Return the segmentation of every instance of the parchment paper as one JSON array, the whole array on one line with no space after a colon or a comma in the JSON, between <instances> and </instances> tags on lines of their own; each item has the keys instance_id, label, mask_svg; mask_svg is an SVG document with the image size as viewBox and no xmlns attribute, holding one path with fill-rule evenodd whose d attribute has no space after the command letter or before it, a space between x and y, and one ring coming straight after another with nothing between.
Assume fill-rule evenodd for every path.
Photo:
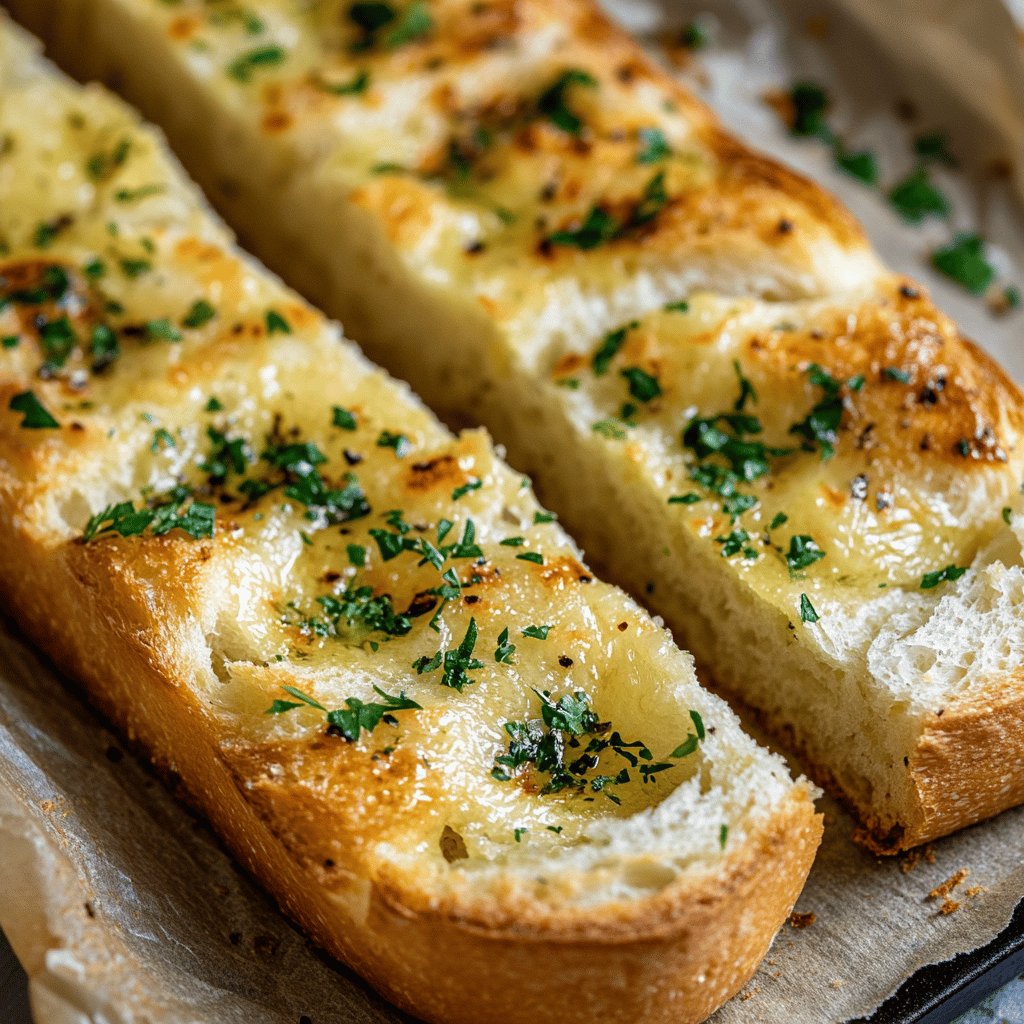
<instances>
[{"instance_id":1,"label":"parchment paper","mask_svg":"<svg viewBox=\"0 0 1024 1024\"><path fill-rule=\"evenodd\" d=\"M0 922L29 975L36 1024L391 1024L408 1020L312 947L234 865L209 832L123 746L76 694L0 623ZM657 50L668 34L701 15L711 28L715 45L686 61L678 71L740 135L826 184L853 208L890 264L923 279L968 332L1024 381L1024 314L995 318L984 304L928 269L927 252L949 237L950 227L936 223L913 229L901 223L880 194L833 169L830 153L819 142L792 139L761 97L805 78L826 85L835 102L829 118L850 146L872 148L889 185L913 167L912 138L925 131L946 129L962 166L935 174L955 204L954 227L981 232L994 243L993 259L1006 283L1024 286L1024 59L1014 17L1024 18L1024 0L827 0L720 0L696 4L667 0L608 0L613 11ZM1013 811L901 860L877 860L850 843L850 819L826 799L826 839L797 910L816 917L806 928L785 927L751 985L713 1018L715 1024L833 1024L871 1012L915 969L985 943L1003 928L1024 891L1024 810ZM965 869L970 872L944 896L928 895ZM993 160L1017 161L1002 178L990 173Z\"/></svg>"}]
</instances>

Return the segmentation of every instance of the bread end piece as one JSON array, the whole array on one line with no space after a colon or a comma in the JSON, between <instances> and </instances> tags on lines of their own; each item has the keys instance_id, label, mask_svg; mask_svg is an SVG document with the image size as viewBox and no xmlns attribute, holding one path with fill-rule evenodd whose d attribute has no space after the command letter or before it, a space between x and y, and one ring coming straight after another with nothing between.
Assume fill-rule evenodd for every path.
<instances>
[{"instance_id":1,"label":"bread end piece","mask_svg":"<svg viewBox=\"0 0 1024 1024\"><path fill-rule=\"evenodd\" d=\"M907 765L916 802L906 809L905 819L896 825L878 820L865 808L858 808L863 823L854 837L877 854L892 855L947 835L1024 802L1024 756L1019 739L1024 731L1024 682L1019 674L993 681L986 693L934 716L925 725Z\"/></svg>"}]
</instances>

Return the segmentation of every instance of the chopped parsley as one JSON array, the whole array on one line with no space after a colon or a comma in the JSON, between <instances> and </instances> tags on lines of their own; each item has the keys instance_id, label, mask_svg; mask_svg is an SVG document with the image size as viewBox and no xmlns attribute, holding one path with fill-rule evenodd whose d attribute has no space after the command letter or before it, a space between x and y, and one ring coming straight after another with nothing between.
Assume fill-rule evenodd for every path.
<instances>
[{"instance_id":1,"label":"chopped parsley","mask_svg":"<svg viewBox=\"0 0 1024 1024\"><path fill-rule=\"evenodd\" d=\"M914 149L916 154L925 159L931 159L939 161L949 166L955 166L957 162L949 148L948 141L944 133L931 133L917 137L914 142Z\"/></svg>"},{"instance_id":2,"label":"chopped parsley","mask_svg":"<svg viewBox=\"0 0 1024 1024\"><path fill-rule=\"evenodd\" d=\"M663 311L668 312L688 313L690 308L689 302L685 300L681 300L667 303L663 307Z\"/></svg>"},{"instance_id":3,"label":"chopped parsley","mask_svg":"<svg viewBox=\"0 0 1024 1024\"><path fill-rule=\"evenodd\" d=\"M800 598L800 611L801 621L805 623L814 623L818 622L820 617L814 608L806 593L801 593Z\"/></svg>"},{"instance_id":4,"label":"chopped parsley","mask_svg":"<svg viewBox=\"0 0 1024 1024\"><path fill-rule=\"evenodd\" d=\"M403 434L382 430L379 435L376 442L378 447L384 447L393 449L397 458L404 458L412 448L411 444L408 438Z\"/></svg>"},{"instance_id":5,"label":"chopped parsley","mask_svg":"<svg viewBox=\"0 0 1024 1024\"><path fill-rule=\"evenodd\" d=\"M961 232L957 234L949 245L935 251L932 255L933 265L945 275L956 281L972 294L979 295L985 292L995 277L995 269L986 261L983 240L979 235Z\"/></svg>"},{"instance_id":6,"label":"chopped parsley","mask_svg":"<svg viewBox=\"0 0 1024 1024\"><path fill-rule=\"evenodd\" d=\"M810 535L796 535L791 537L789 549L784 556L791 575L794 575L826 556L822 550Z\"/></svg>"},{"instance_id":7,"label":"chopped parsley","mask_svg":"<svg viewBox=\"0 0 1024 1024\"><path fill-rule=\"evenodd\" d=\"M557 231L548 236L548 240L552 245L572 246L584 250L590 250L616 238L620 229L619 223L610 213L596 205L589 212L578 228Z\"/></svg>"},{"instance_id":8,"label":"chopped parsley","mask_svg":"<svg viewBox=\"0 0 1024 1024\"><path fill-rule=\"evenodd\" d=\"M134 258L122 258L120 261L120 266L125 275L130 279L135 279L152 270L152 264L149 260Z\"/></svg>"},{"instance_id":9,"label":"chopped parsley","mask_svg":"<svg viewBox=\"0 0 1024 1024\"><path fill-rule=\"evenodd\" d=\"M86 164L86 170L89 177L98 182L110 177L113 173L125 163L129 155L131 147L131 138L125 137L118 141L110 152L98 152L90 156Z\"/></svg>"},{"instance_id":10,"label":"chopped parsley","mask_svg":"<svg viewBox=\"0 0 1024 1024\"><path fill-rule=\"evenodd\" d=\"M727 559L742 553L743 560L755 560L758 556L758 552L748 544L751 538L745 530L739 529L734 529L727 535L716 537L715 542L722 545L721 555Z\"/></svg>"},{"instance_id":11,"label":"chopped parsley","mask_svg":"<svg viewBox=\"0 0 1024 1024\"><path fill-rule=\"evenodd\" d=\"M797 82L792 88L789 96L792 107L792 118L791 129L794 134L800 136L817 136L830 144L833 140L833 134L826 121L825 115L829 105L829 99L825 90L816 84L807 82Z\"/></svg>"},{"instance_id":12,"label":"chopped parsley","mask_svg":"<svg viewBox=\"0 0 1024 1024\"><path fill-rule=\"evenodd\" d=\"M504 783L528 771L548 777L540 790L541 795L567 791L578 793L606 791L607 787L631 782L630 769L636 769L645 783L696 751L705 733L703 723L696 712L690 712L697 734L692 733L664 760L656 761L645 742L625 740L594 712L585 693L577 690L554 701L550 691L535 691L540 701L540 719L506 722L503 727L509 739L507 752L496 757L492 777ZM627 764L612 774L597 774L604 754L613 754ZM615 804L620 802L619 797L605 793Z\"/></svg>"},{"instance_id":13,"label":"chopped parsley","mask_svg":"<svg viewBox=\"0 0 1024 1024\"><path fill-rule=\"evenodd\" d=\"M57 237L70 223L70 218L59 218L53 221L40 223L37 227L33 237L34 245L39 248L47 248L53 244Z\"/></svg>"},{"instance_id":14,"label":"chopped parsley","mask_svg":"<svg viewBox=\"0 0 1024 1024\"><path fill-rule=\"evenodd\" d=\"M89 519L83 532L82 541L87 542L104 535L117 534L123 537L139 536L149 529L152 535L161 536L177 529L194 539L209 538L214 535L216 510L213 505L192 500L187 488L179 486L161 499L138 509L131 500L111 505Z\"/></svg>"},{"instance_id":15,"label":"chopped parsley","mask_svg":"<svg viewBox=\"0 0 1024 1024\"><path fill-rule=\"evenodd\" d=\"M406 44L423 38L433 30L434 23L427 4L424 0L414 0L398 15L393 27L384 35L384 45L389 49L395 49Z\"/></svg>"},{"instance_id":16,"label":"chopped parsley","mask_svg":"<svg viewBox=\"0 0 1024 1024\"><path fill-rule=\"evenodd\" d=\"M578 136L582 133L583 121L568 105L570 92L575 85L596 89L598 82L592 75L582 69L570 68L562 72L559 76L541 95L538 100L538 109L543 116L563 132L573 136Z\"/></svg>"},{"instance_id":17,"label":"chopped parsley","mask_svg":"<svg viewBox=\"0 0 1024 1024\"><path fill-rule=\"evenodd\" d=\"M648 182L629 215L623 219L618 218L599 205L593 206L579 227L556 231L547 236L547 242L552 245L569 246L585 250L590 250L608 242L622 239L633 235L653 221L669 203L669 197L665 187L665 171L659 171Z\"/></svg>"},{"instance_id":18,"label":"chopped parsley","mask_svg":"<svg viewBox=\"0 0 1024 1024\"><path fill-rule=\"evenodd\" d=\"M178 342L182 340L182 334L173 326L168 318L161 318L146 322L144 326L146 340L160 340L172 342Z\"/></svg>"},{"instance_id":19,"label":"chopped parsley","mask_svg":"<svg viewBox=\"0 0 1024 1024\"><path fill-rule=\"evenodd\" d=\"M451 496L453 501L458 501L467 494L480 489L483 485L482 480L475 478L453 489Z\"/></svg>"},{"instance_id":20,"label":"chopped parsley","mask_svg":"<svg viewBox=\"0 0 1024 1024\"><path fill-rule=\"evenodd\" d=\"M701 20L693 20L684 27L680 36L680 42L685 48L695 51L707 47L711 42L711 35L707 26Z\"/></svg>"},{"instance_id":21,"label":"chopped parsley","mask_svg":"<svg viewBox=\"0 0 1024 1024\"><path fill-rule=\"evenodd\" d=\"M61 427L59 422L50 414L32 390L13 395L8 404L8 410L22 414L22 420L19 426L23 429L53 429Z\"/></svg>"},{"instance_id":22,"label":"chopped parsley","mask_svg":"<svg viewBox=\"0 0 1024 1024\"><path fill-rule=\"evenodd\" d=\"M416 660L412 666L418 674L431 673L442 669L441 684L461 692L467 685L471 685L476 681L469 676L470 672L483 668L484 663L473 657L478 638L478 629L475 619L471 617L465 636L456 648L446 651L439 650L430 658L423 656Z\"/></svg>"},{"instance_id":23,"label":"chopped parsley","mask_svg":"<svg viewBox=\"0 0 1024 1024\"><path fill-rule=\"evenodd\" d=\"M603 419L592 424L592 430L608 440L624 440L627 436L627 432L621 424L612 419Z\"/></svg>"},{"instance_id":24,"label":"chopped parsley","mask_svg":"<svg viewBox=\"0 0 1024 1024\"><path fill-rule=\"evenodd\" d=\"M546 640L552 627L551 625L532 625L525 628L521 631L523 637L541 640Z\"/></svg>"},{"instance_id":25,"label":"chopped parsley","mask_svg":"<svg viewBox=\"0 0 1024 1024\"><path fill-rule=\"evenodd\" d=\"M658 379L641 368L637 367L629 367L620 371L620 375L627 380L630 395L638 401L646 403L660 396L662 392Z\"/></svg>"},{"instance_id":26,"label":"chopped parsley","mask_svg":"<svg viewBox=\"0 0 1024 1024\"><path fill-rule=\"evenodd\" d=\"M172 449L176 447L176 443L172 434L164 428L158 428L154 433L150 448L151 452L155 454L163 450Z\"/></svg>"},{"instance_id":27,"label":"chopped parsley","mask_svg":"<svg viewBox=\"0 0 1024 1024\"><path fill-rule=\"evenodd\" d=\"M742 412L748 401L757 404L758 400L758 395L756 390L751 382L744 374L738 359L733 359L733 365L734 371L738 381L739 387L739 394L735 403L734 408L736 412Z\"/></svg>"},{"instance_id":28,"label":"chopped parsley","mask_svg":"<svg viewBox=\"0 0 1024 1024\"><path fill-rule=\"evenodd\" d=\"M193 303L188 312L181 322L184 327L190 329L198 329L205 325L216 316L216 309L205 299L200 298Z\"/></svg>"},{"instance_id":29,"label":"chopped parsley","mask_svg":"<svg viewBox=\"0 0 1024 1024\"><path fill-rule=\"evenodd\" d=\"M329 525L342 523L365 517L371 511L364 493L352 473L345 474L342 487L330 487L317 468L327 460L316 445L310 442L293 442L280 445L270 444L260 457L281 474L279 479L245 480L239 489L252 502L283 484L285 496L307 507L306 517L311 520L321 519Z\"/></svg>"},{"instance_id":30,"label":"chopped parsley","mask_svg":"<svg viewBox=\"0 0 1024 1024\"><path fill-rule=\"evenodd\" d=\"M364 546L356 544L349 544L345 547L350 565L360 568L365 567L367 560L367 550Z\"/></svg>"},{"instance_id":31,"label":"chopped parsley","mask_svg":"<svg viewBox=\"0 0 1024 1024\"><path fill-rule=\"evenodd\" d=\"M131 189L119 189L114 194L115 201L122 203L126 203L133 202L156 195L161 194L166 190L165 185L154 183Z\"/></svg>"},{"instance_id":32,"label":"chopped parsley","mask_svg":"<svg viewBox=\"0 0 1024 1024\"><path fill-rule=\"evenodd\" d=\"M594 374L600 376L607 372L612 361L621 349L625 341L628 331L637 324L635 323L621 327L606 334L602 342L591 359L591 364Z\"/></svg>"},{"instance_id":33,"label":"chopped parsley","mask_svg":"<svg viewBox=\"0 0 1024 1024\"><path fill-rule=\"evenodd\" d=\"M844 407L842 394L843 384L815 363L806 368L811 384L823 390L824 396L812 408L803 420L791 426L789 432L804 438L801 447L806 451L819 451L823 462L834 456ZM863 377L855 377L846 382L848 390L857 391L863 386Z\"/></svg>"},{"instance_id":34,"label":"chopped parsley","mask_svg":"<svg viewBox=\"0 0 1024 1024\"><path fill-rule=\"evenodd\" d=\"M374 685L373 690L383 699L383 703L374 702L366 703L357 698L352 697L345 699L345 708L329 711L324 706L295 687L286 685L281 688L296 700L275 700L266 714L281 714L305 705L325 713L329 733L339 735L347 742L355 742L362 732L372 733L382 721L393 726L397 725L396 712L406 710L420 710L422 706L409 698L401 690L398 696L391 695Z\"/></svg>"},{"instance_id":35,"label":"chopped parsley","mask_svg":"<svg viewBox=\"0 0 1024 1024\"><path fill-rule=\"evenodd\" d=\"M905 220L914 224L920 223L929 215L946 216L950 210L949 200L931 183L928 169L920 165L906 178L894 186L889 192L888 198L897 213Z\"/></svg>"},{"instance_id":36,"label":"chopped parsley","mask_svg":"<svg viewBox=\"0 0 1024 1024\"><path fill-rule=\"evenodd\" d=\"M904 384L910 383L911 375L908 371L893 367L885 367L882 372L887 379Z\"/></svg>"},{"instance_id":37,"label":"chopped parsley","mask_svg":"<svg viewBox=\"0 0 1024 1024\"><path fill-rule=\"evenodd\" d=\"M932 589L944 582L948 581L952 582L960 578L967 572L967 568L958 566L951 564L942 569L924 574L921 580L920 589Z\"/></svg>"},{"instance_id":38,"label":"chopped parsley","mask_svg":"<svg viewBox=\"0 0 1024 1024\"><path fill-rule=\"evenodd\" d=\"M514 664L514 655L516 651L516 645L509 641L509 630L506 626L499 634L494 659L497 663Z\"/></svg>"},{"instance_id":39,"label":"chopped parsley","mask_svg":"<svg viewBox=\"0 0 1024 1024\"><path fill-rule=\"evenodd\" d=\"M265 315L265 322L268 335L274 335L275 333L292 334L292 329L288 321L276 310L270 308Z\"/></svg>"},{"instance_id":40,"label":"chopped parsley","mask_svg":"<svg viewBox=\"0 0 1024 1024\"><path fill-rule=\"evenodd\" d=\"M348 431L355 431L357 428L357 422L356 418L352 412L344 408L335 405L332 409L332 426Z\"/></svg>"},{"instance_id":41,"label":"chopped parsley","mask_svg":"<svg viewBox=\"0 0 1024 1024\"><path fill-rule=\"evenodd\" d=\"M637 133L638 140L640 147L637 153L636 160L637 164L646 164L657 163L670 157L673 152L662 130L657 127L640 127Z\"/></svg>"},{"instance_id":42,"label":"chopped parsley","mask_svg":"<svg viewBox=\"0 0 1024 1024\"><path fill-rule=\"evenodd\" d=\"M58 319L50 321L42 320L37 327L41 346L45 354L45 360L44 367L47 372L52 372L64 366L76 343L76 336L69 319L65 315Z\"/></svg>"},{"instance_id":43,"label":"chopped parsley","mask_svg":"<svg viewBox=\"0 0 1024 1024\"><path fill-rule=\"evenodd\" d=\"M834 150L834 160L837 167L846 173L867 185L875 185L880 177L876 158L872 152L866 150L856 151L848 151L841 145L837 143Z\"/></svg>"},{"instance_id":44,"label":"chopped parsley","mask_svg":"<svg viewBox=\"0 0 1024 1024\"><path fill-rule=\"evenodd\" d=\"M356 51L370 49L381 43L388 49L393 49L426 36L435 26L428 7L424 0L415 0L400 11L390 4L381 0L360 0L348 6L348 19L359 29L359 37L352 48Z\"/></svg>"},{"instance_id":45,"label":"chopped parsley","mask_svg":"<svg viewBox=\"0 0 1024 1024\"><path fill-rule=\"evenodd\" d=\"M409 613L396 613L389 594L375 595L372 586L351 587L337 595L321 595L316 600L323 610L322 616L301 618L296 623L305 635L321 638L341 639L347 642L361 642L370 632L380 632L390 636L399 637L407 635L412 630L412 620Z\"/></svg>"},{"instance_id":46,"label":"chopped parsley","mask_svg":"<svg viewBox=\"0 0 1024 1024\"><path fill-rule=\"evenodd\" d=\"M362 94L368 89L371 79L370 72L360 69L350 81L342 83L330 83L319 77L316 81L317 86L323 91L335 96L354 95Z\"/></svg>"},{"instance_id":47,"label":"chopped parsley","mask_svg":"<svg viewBox=\"0 0 1024 1024\"><path fill-rule=\"evenodd\" d=\"M475 526L472 520L466 520L461 538L458 542L447 545L442 544L453 526L451 521L443 520L438 524L437 545L422 537L408 537L412 527L404 521L400 510L392 510L388 515L387 522L395 532L374 528L369 531L371 537L376 541L383 560L388 561L407 551L421 555L420 565L429 563L440 570L447 558L480 558L484 554L475 541Z\"/></svg>"},{"instance_id":48,"label":"chopped parsley","mask_svg":"<svg viewBox=\"0 0 1024 1024\"><path fill-rule=\"evenodd\" d=\"M253 49L239 56L228 65L227 70L228 75L236 81L243 84L251 81L255 73L259 70L278 65L286 59L286 52L282 47L275 45L268 45Z\"/></svg>"},{"instance_id":49,"label":"chopped parsley","mask_svg":"<svg viewBox=\"0 0 1024 1024\"><path fill-rule=\"evenodd\" d=\"M538 552L523 552L515 556L516 559L539 565L544 565L544 558L542 554Z\"/></svg>"}]
</instances>

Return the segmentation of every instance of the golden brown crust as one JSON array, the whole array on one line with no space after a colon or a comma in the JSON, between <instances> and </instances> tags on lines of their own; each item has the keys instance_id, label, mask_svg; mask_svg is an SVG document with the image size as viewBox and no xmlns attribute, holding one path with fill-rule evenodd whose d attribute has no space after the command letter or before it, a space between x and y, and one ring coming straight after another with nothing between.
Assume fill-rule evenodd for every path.
<instances>
[{"instance_id":1,"label":"golden brown crust","mask_svg":"<svg viewBox=\"0 0 1024 1024\"><path fill-rule=\"evenodd\" d=\"M917 814L895 826L872 819L870 812L863 813L864 825L857 838L877 853L892 854L941 837L1024 802L1024 750L1020 738L1024 733L1024 675L1017 673L1007 678L995 680L976 696L930 718L907 765L917 796Z\"/></svg>"},{"instance_id":2,"label":"golden brown crust","mask_svg":"<svg viewBox=\"0 0 1024 1024\"><path fill-rule=\"evenodd\" d=\"M191 695L189 664L170 664L160 634L180 628L200 558L188 544L164 538L162 564L134 556L128 544L122 553L70 543L50 552L18 540L7 500L0 503L0 574L9 584L4 600L16 613L19 626L64 669L83 681L94 703L165 769L171 769L241 862L272 890L284 909L332 953L349 963L399 1006L437 1024L528 1024L540 1020L576 1020L585 1004L587 1017L623 1024L697 1024L749 979L798 895L820 839L822 823L803 789L795 789L786 804L727 856L720 869L703 876L684 876L653 897L570 916L553 914L543 905L464 907L459 900L426 903L413 878L360 875L357 847L344 865L331 863L331 847L310 845L308 837L323 823L319 806L306 818L303 801L284 781L287 800L265 801L250 769L266 764L268 751L249 752L250 768L242 768L235 748L217 738L212 719ZM182 583L180 607L159 612L147 602L139 574L173 572ZM318 740L303 755L319 758L332 783L342 781L348 759ZM345 787L324 785L335 811ZM401 781L394 794L398 803L380 811L382 822L403 802ZM353 822L351 833L369 841L376 831ZM438 971L438 951L452 970Z\"/></svg>"}]
</instances>

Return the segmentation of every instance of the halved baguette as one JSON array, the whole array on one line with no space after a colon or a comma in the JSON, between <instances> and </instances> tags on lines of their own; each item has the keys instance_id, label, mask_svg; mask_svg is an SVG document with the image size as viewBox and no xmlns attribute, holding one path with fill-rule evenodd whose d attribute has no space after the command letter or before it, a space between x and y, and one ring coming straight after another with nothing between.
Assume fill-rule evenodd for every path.
<instances>
[{"instance_id":1,"label":"halved baguette","mask_svg":"<svg viewBox=\"0 0 1024 1024\"><path fill-rule=\"evenodd\" d=\"M727 706L698 687L690 658L625 594L595 579L566 535L477 430L452 437L405 387L368 364L339 331L241 252L173 162L158 135L100 87L77 88L40 61L29 41L0 19L0 586L9 613L62 667L81 679L99 707L182 783L235 853L319 942L418 1018L439 1022L700 1021L732 994L754 970L800 890L821 834L808 786L745 735Z\"/></svg>"},{"instance_id":2,"label":"halved baguette","mask_svg":"<svg viewBox=\"0 0 1024 1024\"><path fill-rule=\"evenodd\" d=\"M451 420L485 422L608 571L657 609L704 661L716 681L797 745L860 813L869 844L893 852L945 834L1024 800L1024 634L1019 612L1024 587L1015 499L1022 474L1021 393L908 282L894 279L877 261L850 215L821 189L740 145L586 0L376 4L376 28L360 5L254 0L242 15L187 0L13 0L11 6L41 30L73 71L110 78L165 126L182 156L265 260L345 322L351 334ZM685 431L742 405L748 429L731 439L770 446L762 467L738 460L741 481L721 451L688 443Z\"/></svg>"}]
</instances>

